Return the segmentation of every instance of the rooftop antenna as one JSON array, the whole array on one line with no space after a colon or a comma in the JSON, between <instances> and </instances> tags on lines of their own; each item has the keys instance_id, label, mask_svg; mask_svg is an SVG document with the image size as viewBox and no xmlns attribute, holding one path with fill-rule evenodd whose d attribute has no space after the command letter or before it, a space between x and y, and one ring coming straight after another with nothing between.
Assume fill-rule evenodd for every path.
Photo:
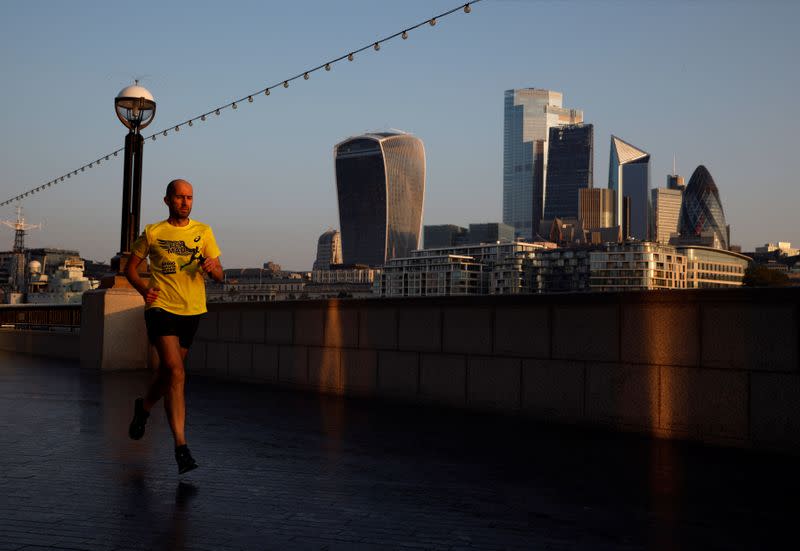
<instances>
[{"instance_id":1,"label":"rooftop antenna","mask_svg":"<svg viewBox=\"0 0 800 551\"><path fill-rule=\"evenodd\" d=\"M674 152L673 157L673 166L672 175L675 176L676 174L676 156Z\"/></svg>"},{"instance_id":2,"label":"rooftop antenna","mask_svg":"<svg viewBox=\"0 0 800 551\"><path fill-rule=\"evenodd\" d=\"M24 238L27 230L41 228L42 224L26 224L22 212L22 208L19 204L16 208L16 221L4 220L0 220L0 224L7 226L15 230L15 238L13 252L13 266L11 276L11 290L17 292L26 289L25 278L25 247Z\"/></svg>"},{"instance_id":3,"label":"rooftop antenna","mask_svg":"<svg viewBox=\"0 0 800 551\"><path fill-rule=\"evenodd\" d=\"M15 230L15 239L13 252L17 253L24 252L25 248L24 241L24 237L27 230L36 229L41 229L42 224L26 224L24 217L22 214L22 208L19 204L16 208L16 221L6 220L0 220L0 224L4 225Z\"/></svg>"}]
</instances>

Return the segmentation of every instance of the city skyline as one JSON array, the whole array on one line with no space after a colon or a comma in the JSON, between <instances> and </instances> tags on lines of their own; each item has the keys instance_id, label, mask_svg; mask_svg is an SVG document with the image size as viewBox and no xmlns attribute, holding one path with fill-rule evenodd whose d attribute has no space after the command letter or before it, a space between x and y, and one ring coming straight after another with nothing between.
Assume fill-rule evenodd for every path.
<instances>
[{"instance_id":1,"label":"city skyline","mask_svg":"<svg viewBox=\"0 0 800 551\"><path fill-rule=\"evenodd\" d=\"M606 5L485 1L475 6L471 15L459 14L355 60L206 123L144 146L143 223L163 218L162 189L172 177L185 176L196 184L195 217L217 227L225 266L259 266L269 259L298 270L311 264L320 232L338 225L331 145L344 136L395 126L418 135L426 144L429 171L423 225L501 220L503 119L498 97L505 89L531 87L557 90L594 125L597 145L618 134L652 154L652 185L660 185L677 155L677 172L688 176L700 163L708 167L719 187L733 242L749 250L768 241L800 242L800 231L792 213L800 197L789 161L798 107L790 96L799 76L786 70L799 43L790 26L799 13L796 5L776 3L769 11L740 2L696 4L642 5L632 2L611 15ZM213 6L167 5L140 35L137 47L119 46L117 14L99 4L30 6L9 4L2 7L0 42L8 54L0 62L6 78L6 101L0 111L5 130L0 147L2 201L121 146L125 131L113 115L112 98L137 76L154 94L159 105L154 128L160 129L322 60L456 6L439 0L377 6L363 0L338 7L312 1L271 11L269 4L252 3L221 11ZM116 253L122 169L117 159L23 202L27 220L46 226L28 236L28 245L79 249L85 258L106 261ZM534 20L568 17L576 23L571 43L558 40L559 31L545 28L533 38L524 30ZM629 52L632 67L609 76L620 53ZM751 99L759 97L782 117L764 118ZM663 30L681 27L685 40L666 43ZM552 46L551 56L528 56L534 45ZM606 175L606 154L597 154L594 174ZM11 249L13 232L0 231L0 250ZM2 208L0 218L13 219L13 207ZM754 139L754 130L770 139ZM594 187L606 187L600 177Z\"/></svg>"}]
</instances>

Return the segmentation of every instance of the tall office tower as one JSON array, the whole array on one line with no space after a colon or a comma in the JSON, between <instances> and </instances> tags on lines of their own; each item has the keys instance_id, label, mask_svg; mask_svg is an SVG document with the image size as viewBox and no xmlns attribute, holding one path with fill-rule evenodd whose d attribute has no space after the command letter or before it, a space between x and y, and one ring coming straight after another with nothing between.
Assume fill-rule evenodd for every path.
<instances>
[{"instance_id":1,"label":"tall office tower","mask_svg":"<svg viewBox=\"0 0 800 551\"><path fill-rule=\"evenodd\" d=\"M398 130L365 134L347 139L334 146L334 152L343 260L347 264L383 265L388 259L405 256L419 247L424 200L426 161L423 141L416 137Z\"/></svg>"},{"instance_id":2,"label":"tall office tower","mask_svg":"<svg viewBox=\"0 0 800 551\"><path fill-rule=\"evenodd\" d=\"M606 228L615 226L615 215L616 203L614 190L606 188L585 188L579 190L579 219L582 223L584 229Z\"/></svg>"},{"instance_id":3,"label":"tall office tower","mask_svg":"<svg viewBox=\"0 0 800 551\"><path fill-rule=\"evenodd\" d=\"M515 232L513 227L507 224L501 223L480 223L478 224L469 224L468 243L473 244L503 242L513 242L515 237Z\"/></svg>"},{"instance_id":4,"label":"tall office tower","mask_svg":"<svg viewBox=\"0 0 800 551\"><path fill-rule=\"evenodd\" d=\"M652 196L651 204L652 206L652 218L651 239L659 243L668 244L672 233L677 233L683 193L681 189L658 188L651 190Z\"/></svg>"},{"instance_id":5,"label":"tall office tower","mask_svg":"<svg viewBox=\"0 0 800 551\"><path fill-rule=\"evenodd\" d=\"M711 240L709 245L728 250L729 242L729 228L726 223L718 189L711 175L704 165L700 165L694 171L684 192L680 215L679 229L681 239L685 242L703 239L705 233Z\"/></svg>"},{"instance_id":6,"label":"tall office tower","mask_svg":"<svg viewBox=\"0 0 800 551\"><path fill-rule=\"evenodd\" d=\"M322 234L318 239L318 243L316 259L313 265L313 270L329 270L332 265L342 264L342 253L340 232L336 230L330 229Z\"/></svg>"},{"instance_id":7,"label":"tall office tower","mask_svg":"<svg viewBox=\"0 0 800 551\"><path fill-rule=\"evenodd\" d=\"M679 175L672 173L674 174L667 175L667 188L674 190L681 190L685 189L685 182L683 177Z\"/></svg>"},{"instance_id":8,"label":"tall office tower","mask_svg":"<svg viewBox=\"0 0 800 551\"><path fill-rule=\"evenodd\" d=\"M544 219L565 218L577 218L579 213L579 190L593 187L593 124L576 124L550 128L549 141Z\"/></svg>"},{"instance_id":9,"label":"tall office tower","mask_svg":"<svg viewBox=\"0 0 800 551\"><path fill-rule=\"evenodd\" d=\"M444 225L424 225L423 232L424 241L423 245L425 249L448 247L465 244L468 233L467 228L450 224Z\"/></svg>"},{"instance_id":10,"label":"tall office tower","mask_svg":"<svg viewBox=\"0 0 800 551\"><path fill-rule=\"evenodd\" d=\"M531 240L543 215L547 189L547 171L549 128L556 126L583 122L583 113L579 110L562 108L562 93L542 89L528 88L504 91L504 150L503 173L503 223L514 226L516 235Z\"/></svg>"},{"instance_id":11,"label":"tall office tower","mask_svg":"<svg viewBox=\"0 0 800 551\"><path fill-rule=\"evenodd\" d=\"M630 198L629 235L625 236L644 241L649 240L649 212L650 186L649 167L650 155L644 151L612 135L609 168L609 188L616 191L616 223L620 225L623 220L623 204L625 196Z\"/></svg>"}]
</instances>

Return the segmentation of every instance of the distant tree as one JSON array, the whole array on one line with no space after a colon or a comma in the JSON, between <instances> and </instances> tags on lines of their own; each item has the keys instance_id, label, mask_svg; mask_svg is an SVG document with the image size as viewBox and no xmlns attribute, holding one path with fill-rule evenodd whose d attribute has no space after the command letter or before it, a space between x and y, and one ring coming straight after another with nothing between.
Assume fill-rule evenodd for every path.
<instances>
[{"instance_id":1,"label":"distant tree","mask_svg":"<svg viewBox=\"0 0 800 551\"><path fill-rule=\"evenodd\" d=\"M751 263L745 272L743 282L745 286L754 287L779 287L791 285L789 278L785 273L770 269L762 265Z\"/></svg>"}]
</instances>

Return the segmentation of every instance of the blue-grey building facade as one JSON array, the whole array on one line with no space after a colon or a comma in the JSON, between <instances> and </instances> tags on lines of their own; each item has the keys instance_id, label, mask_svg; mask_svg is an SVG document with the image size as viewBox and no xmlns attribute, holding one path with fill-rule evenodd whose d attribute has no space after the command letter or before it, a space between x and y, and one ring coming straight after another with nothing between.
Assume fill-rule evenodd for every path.
<instances>
[{"instance_id":1,"label":"blue-grey building facade","mask_svg":"<svg viewBox=\"0 0 800 551\"><path fill-rule=\"evenodd\" d=\"M583 122L583 111L562 107L562 94L554 91L532 88L506 90L504 98L504 146L503 169L503 223L513 226L518 237L532 239L543 216L547 190L547 172L549 129L556 126Z\"/></svg>"},{"instance_id":2,"label":"blue-grey building facade","mask_svg":"<svg viewBox=\"0 0 800 551\"><path fill-rule=\"evenodd\" d=\"M422 140L408 133L390 131L370 133L346 139L334 147L334 153L343 263L382 266L388 259L408 256L411 251L419 248L424 201L426 166L425 152Z\"/></svg>"},{"instance_id":3,"label":"blue-grey building facade","mask_svg":"<svg viewBox=\"0 0 800 551\"><path fill-rule=\"evenodd\" d=\"M616 208L615 223L624 227L626 221L628 234L622 238L634 238L641 241L649 241L650 219L650 154L617 137L612 135L609 168L609 188L615 190L617 204ZM626 197L630 199L629 213L624 205Z\"/></svg>"}]
</instances>

